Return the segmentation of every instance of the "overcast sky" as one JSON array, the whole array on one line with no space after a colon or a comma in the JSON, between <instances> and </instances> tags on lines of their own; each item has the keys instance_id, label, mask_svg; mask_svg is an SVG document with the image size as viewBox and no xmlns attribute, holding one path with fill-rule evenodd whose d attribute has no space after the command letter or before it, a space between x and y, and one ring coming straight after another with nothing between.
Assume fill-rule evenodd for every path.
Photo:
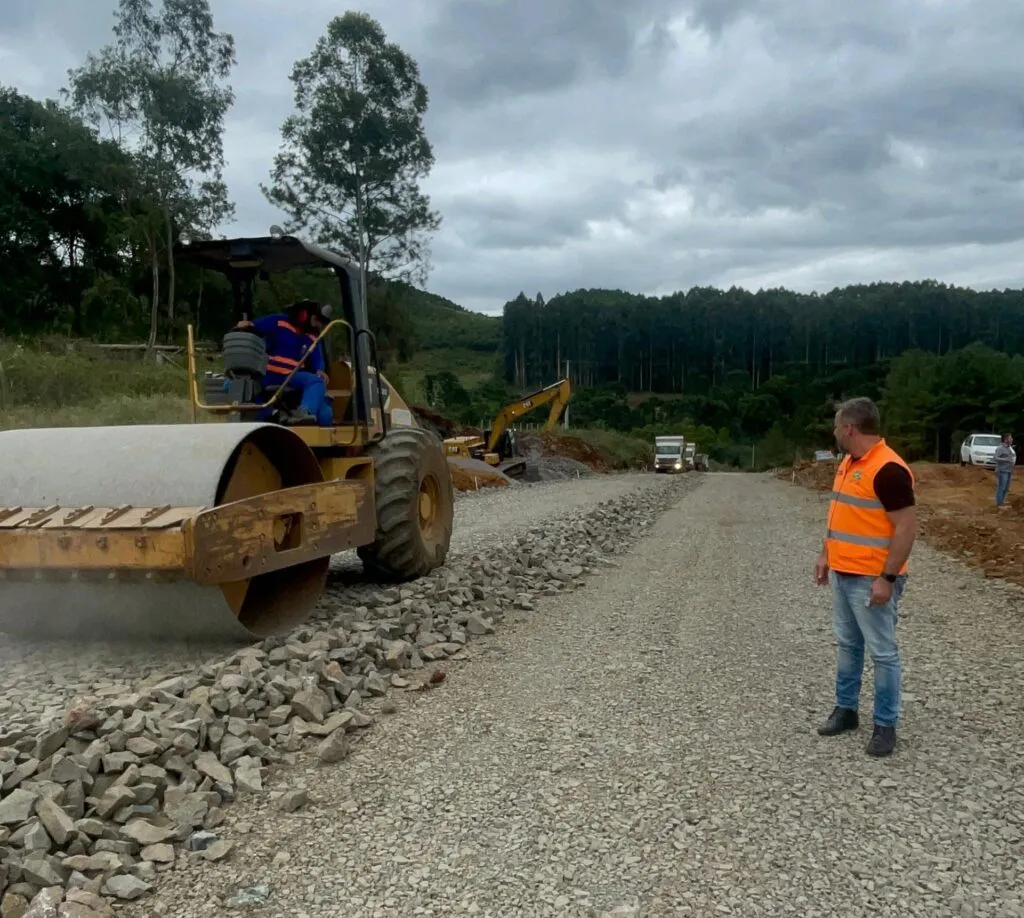
<instances>
[{"instance_id":1,"label":"overcast sky","mask_svg":"<svg viewBox=\"0 0 1024 918\"><path fill-rule=\"evenodd\" d=\"M653 0L365 0L360 6L418 61L432 100L426 126L438 161L425 187L444 222L433 243L433 270L427 287L469 308L495 312L519 291L546 296L589 285L656 294L703 285L826 290L845 283L928 278L983 288L1024 286L1024 4L1021 0ZM226 127L227 180L238 212L228 234L263 234L281 215L263 199L257 183L267 180L282 120L291 108L290 65L310 50L331 17L345 8L327 0L212 0L216 25L236 38L238 61L232 80L238 99ZM55 95L86 52L109 41L115 0L5 0L0 17L0 80L38 97Z\"/></svg>"}]
</instances>

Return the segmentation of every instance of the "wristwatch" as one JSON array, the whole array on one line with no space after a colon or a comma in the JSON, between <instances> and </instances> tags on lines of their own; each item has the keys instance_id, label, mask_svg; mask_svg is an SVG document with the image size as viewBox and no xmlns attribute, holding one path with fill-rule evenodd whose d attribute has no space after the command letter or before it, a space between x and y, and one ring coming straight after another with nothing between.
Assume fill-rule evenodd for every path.
<instances>
[{"instance_id":1,"label":"wristwatch","mask_svg":"<svg viewBox=\"0 0 1024 918\"><path fill-rule=\"evenodd\" d=\"M897 578L898 574L892 574L883 572L880 576L884 579L891 584L894 583Z\"/></svg>"}]
</instances>

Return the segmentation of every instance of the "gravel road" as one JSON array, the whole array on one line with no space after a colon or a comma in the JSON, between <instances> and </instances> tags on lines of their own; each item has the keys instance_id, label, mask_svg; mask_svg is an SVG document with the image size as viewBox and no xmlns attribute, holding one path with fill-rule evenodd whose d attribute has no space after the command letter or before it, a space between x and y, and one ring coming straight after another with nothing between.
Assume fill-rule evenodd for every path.
<instances>
[{"instance_id":1,"label":"gravel road","mask_svg":"<svg viewBox=\"0 0 1024 918\"><path fill-rule=\"evenodd\" d=\"M506 533L522 531L542 520L564 517L584 508L632 493L642 486L668 487L672 480L664 476L653 477L648 474L625 473L512 486L506 489L486 489L476 492L462 492L458 495L451 553L456 556L463 551L504 539Z\"/></svg>"},{"instance_id":2,"label":"gravel road","mask_svg":"<svg viewBox=\"0 0 1024 918\"><path fill-rule=\"evenodd\" d=\"M252 886L265 911L282 916L673 916L1024 916L1020 863L1024 818L1019 690L1024 674L1020 635L1021 590L979 577L959 563L918 546L900 628L906 664L904 721L895 757L875 761L862 752L870 731L824 740L813 732L831 706L833 663L828 596L809 581L826 505L820 497L760 476L706 475L626 555L575 591L547 597L533 611L506 615L494 636L475 639L443 685L431 692L396 692L397 711L357 742L344 763L323 766L308 752L274 774L263 793L238 798L217 834L237 842L232 856L209 865L184 858L158 880L155 893L119 911L126 916L219 914L225 900ZM291 814L281 812L276 797L305 788L311 802Z\"/></svg>"},{"instance_id":3,"label":"gravel road","mask_svg":"<svg viewBox=\"0 0 1024 918\"><path fill-rule=\"evenodd\" d=\"M186 672L223 656L236 648L182 643L130 645L99 642L90 645L23 641L0 633L0 671L4 676L0 689L0 726L60 717L69 702L77 696L101 693L116 698L140 684L153 684L170 675ZM452 558L523 531L543 519L559 519L582 508L635 491L642 483L651 481L650 475L625 474L456 494ZM336 568L343 569L361 568L354 551L337 557ZM668 482L663 478L656 483L663 486Z\"/></svg>"}]
</instances>

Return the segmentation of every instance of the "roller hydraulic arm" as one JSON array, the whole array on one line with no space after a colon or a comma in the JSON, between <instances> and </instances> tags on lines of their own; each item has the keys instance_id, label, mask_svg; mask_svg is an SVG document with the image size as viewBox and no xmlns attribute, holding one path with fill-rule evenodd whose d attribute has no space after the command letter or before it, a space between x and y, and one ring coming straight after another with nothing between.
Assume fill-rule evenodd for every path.
<instances>
[{"instance_id":1,"label":"roller hydraulic arm","mask_svg":"<svg viewBox=\"0 0 1024 918\"><path fill-rule=\"evenodd\" d=\"M546 404L551 403L551 409L543 430L547 432L553 429L569 401L571 394L571 384L567 377L520 399L509 403L498 411L488 437L487 450L493 453L510 423L521 416Z\"/></svg>"}]
</instances>

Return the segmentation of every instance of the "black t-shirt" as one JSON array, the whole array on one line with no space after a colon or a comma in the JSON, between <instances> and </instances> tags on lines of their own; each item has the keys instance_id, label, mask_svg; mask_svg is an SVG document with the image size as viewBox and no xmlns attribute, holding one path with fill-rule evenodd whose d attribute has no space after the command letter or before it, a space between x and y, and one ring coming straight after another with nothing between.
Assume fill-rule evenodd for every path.
<instances>
[{"instance_id":1,"label":"black t-shirt","mask_svg":"<svg viewBox=\"0 0 1024 918\"><path fill-rule=\"evenodd\" d=\"M887 512L894 512L915 505L915 498L911 476L904 467L895 462L888 462L879 469L874 478L874 489L877 497Z\"/></svg>"}]
</instances>

